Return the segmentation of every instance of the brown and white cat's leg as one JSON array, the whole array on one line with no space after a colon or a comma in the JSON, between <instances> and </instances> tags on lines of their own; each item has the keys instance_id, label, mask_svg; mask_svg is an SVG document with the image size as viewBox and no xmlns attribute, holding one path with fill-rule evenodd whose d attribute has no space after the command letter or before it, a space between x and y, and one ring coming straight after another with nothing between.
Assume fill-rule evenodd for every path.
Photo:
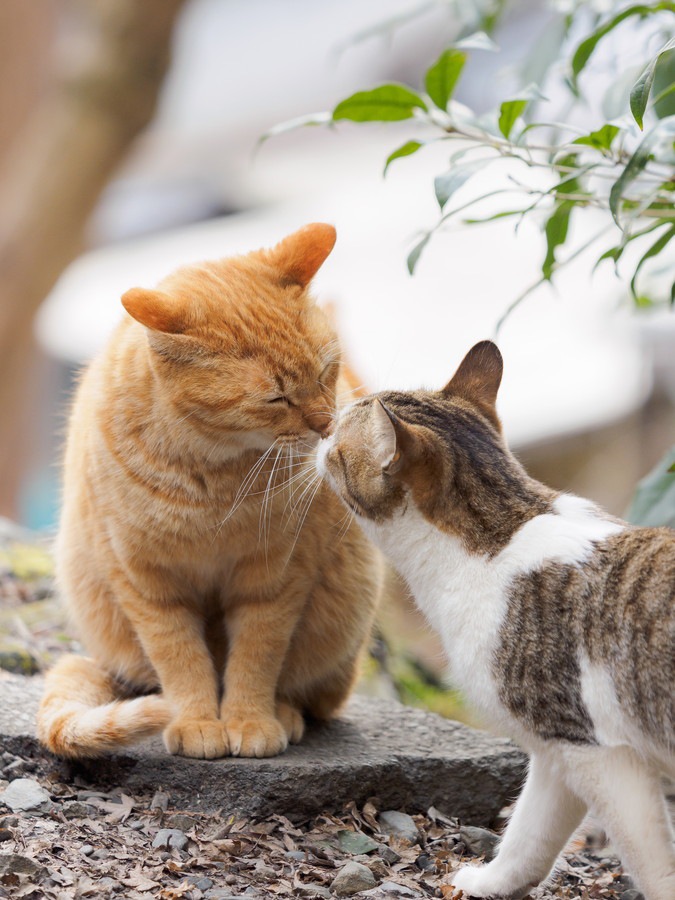
<instances>
[{"instance_id":1,"label":"brown and white cat's leg","mask_svg":"<svg viewBox=\"0 0 675 900\"><path fill-rule=\"evenodd\" d=\"M495 859L486 865L462 867L453 877L451 884L469 897L515 900L524 896L548 876L561 850L584 816L586 807L565 783L555 762L547 752L534 754L531 759L527 780L505 832Z\"/></svg>"},{"instance_id":2,"label":"brown and white cat's leg","mask_svg":"<svg viewBox=\"0 0 675 900\"><path fill-rule=\"evenodd\" d=\"M180 602L155 601L139 594L127 581L117 580L114 586L119 603L135 630L136 635L159 678L163 695L175 713L164 733L165 744L170 753L197 758L216 758L228 754L227 737L218 716L218 684L214 665L203 636L202 618L196 612Z\"/></svg>"},{"instance_id":3,"label":"brown and white cat's leg","mask_svg":"<svg viewBox=\"0 0 675 900\"><path fill-rule=\"evenodd\" d=\"M648 900L673 900L675 896L675 849L673 845L673 831L665 803L659 773L627 746L611 747L570 747L565 749L569 784L588 799L589 805L600 820L618 851L624 864Z\"/></svg>"},{"instance_id":4,"label":"brown and white cat's leg","mask_svg":"<svg viewBox=\"0 0 675 900\"><path fill-rule=\"evenodd\" d=\"M220 714L227 733L231 754L235 756L266 757L281 753L301 729L300 715L288 702L277 702L278 681L302 604L290 589L286 596L282 593L270 600L254 598L239 602L226 612L229 651L224 678L224 694Z\"/></svg>"}]
</instances>

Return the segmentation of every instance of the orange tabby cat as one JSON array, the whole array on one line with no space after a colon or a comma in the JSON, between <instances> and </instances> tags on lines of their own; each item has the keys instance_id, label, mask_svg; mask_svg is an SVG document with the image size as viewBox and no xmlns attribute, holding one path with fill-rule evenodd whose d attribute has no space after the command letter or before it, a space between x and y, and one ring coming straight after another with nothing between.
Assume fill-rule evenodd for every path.
<instances>
[{"instance_id":1,"label":"orange tabby cat","mask_svg":"<svg viewBox=\"0 0 675 900\"><path fill-rule=\"evenodd\" d=\"M334 246L334 228L315 223L291 235L271 250L179 269L154 290L132 289L121 298L128 315L82 379L72 414L66 454L64 504L57 546L57 580L91 657L65 656L49 674L38 720L38 738L57 755L91 757L163 729L168 751L198 758L275 755L303 736L303 711L321 719L332 716L348 695L373 617L380 585L380 560L329 489L313 479L312 448L332 427L341 354L330 323L308 294L309 283Z\"/></svg>"}]
</instances>

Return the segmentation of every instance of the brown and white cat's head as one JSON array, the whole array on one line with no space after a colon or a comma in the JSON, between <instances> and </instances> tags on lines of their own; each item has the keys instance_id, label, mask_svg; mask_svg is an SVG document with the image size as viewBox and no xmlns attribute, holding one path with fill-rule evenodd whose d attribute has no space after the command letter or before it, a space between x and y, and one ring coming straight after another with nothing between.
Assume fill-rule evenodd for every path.
<instances>
[{"instance_id":1,"label":"brown and white cat's head","mask_svg":"<svg viewBox=\"0 0 675 900\"><path fill-rule=\"evenodd\" d=\"M215 435L226 432L255 435L253 444L264 448L275 440L292 445L301 439L324 435L332 428L340 354L336 335L326 315L316 306L308 290L310 282L331 251L336 240L335 228L326 224L311 224L288 236L272 249L181 268L164 280L157 290L134 288L123 295L122 302L129 315L146 328L153 368L178 412L190 416L191 422Z\"/></svg>"},{"instance_id":2,"label":"brown and white cat's head","mask_svg":"<svg viewBox=\"0 0 675 900\"><path fill-rule=\"evenodd\" d=\"M469 351L451 380L441 391L383 392L354 403L342 412L334 434L320 446L317 465L346 505L351 508L369 535L376 538L377 526L401 521L408 512L418 512L433 526L461 537L468 548L480 552L495 552L536 505L530 480L504 444L495 404L504 366L496 344L484 340Z\"/></svg>"}]
</instances>

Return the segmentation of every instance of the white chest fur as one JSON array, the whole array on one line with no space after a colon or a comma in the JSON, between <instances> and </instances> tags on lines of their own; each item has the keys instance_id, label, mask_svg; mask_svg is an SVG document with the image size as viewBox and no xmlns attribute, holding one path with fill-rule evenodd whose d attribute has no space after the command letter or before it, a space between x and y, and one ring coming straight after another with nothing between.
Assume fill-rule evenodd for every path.
<instances>
[{"instance_id":1,"label":"white chest fur","mask_svg":"<svg viewBox=\"0 0 675 900\"><path fill-rule=\"evenodd\" d=\"M509 587L516 576L535 570L550 560L579 565L590 556L595 543L621 530L623 526L601 517L592 503L573 496L561 496L554 503L555 512L538 516L527 522L498 555L492 558L469 553L457 538L440 531L411 506L403 514L381 525L360 519L364 531L388 556L409 585L418 605L441 636L449 661L452 680L464 693L471 704L497 725L513 733L515 723L498 699L497 685L492 674L492 658L507 609Z\"/></svg>"}]
</instances>

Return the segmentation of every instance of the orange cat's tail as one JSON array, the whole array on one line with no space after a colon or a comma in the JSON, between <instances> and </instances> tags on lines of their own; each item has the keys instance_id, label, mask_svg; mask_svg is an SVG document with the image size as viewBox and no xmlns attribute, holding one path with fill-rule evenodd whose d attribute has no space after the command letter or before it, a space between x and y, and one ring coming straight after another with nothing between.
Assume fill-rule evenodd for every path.
<instances>
[{"instance_id":1,"label":"orange cat's tail","mask_svg":"<svg viewBox=\"0 0 675 900\"><path fill-rule=\"evenodd\" d=\"M163 729L171 718L170 707L161 695L152 695L131 699L119 699L113 679L90 658L68 655L57 662L47 675L44 695L37 715L37 736L41 743L58 756L70 758L92 758L147 737Z\"/></svg>"}]
</instances>

